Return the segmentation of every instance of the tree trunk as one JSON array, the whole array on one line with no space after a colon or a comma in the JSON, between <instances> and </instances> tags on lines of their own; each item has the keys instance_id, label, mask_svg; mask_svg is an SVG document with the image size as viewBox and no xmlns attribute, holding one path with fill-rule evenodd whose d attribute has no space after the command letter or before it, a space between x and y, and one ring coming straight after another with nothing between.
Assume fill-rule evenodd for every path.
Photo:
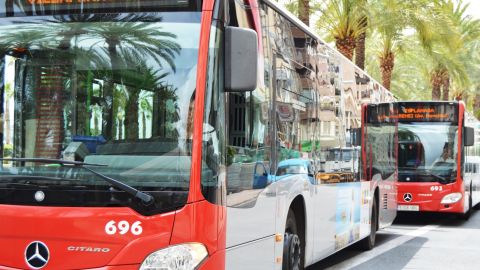
<instances>
[{"instance_id":1,"label":"tree trunk","mask_svg":"<svg viewBox=\"0 0 480 270\"><path fill-rule=\"evenodd\" d=\"M440 100L441 96L441 90L442 80L441 71L440 71L437 69L433 71L431 75L432 94L432 100Z\"/></svg>"},{"instance_id":2,"label":"tree trunk","mask_svg":"<svg viewBox=\"0 0 480 270\"><path fill-rule=\"evenodd\" d=\"M117 40L106 39L106 43L108 44L108 50L110 59L111 67L111 77L106 80L104 86L104 96L105 102L102 109L103 113L102 117L103 121L102 131L106 139L108 140L113 138L112 133L115 135L114 127L114 123L115 119L113 105L113 99L115 88L115 83L120 81L117 74L116 69L119 69L119 57L117 53L116 48L118 44Z\"/></svg>"},{"instance_id":3,"label":"tree trunk","mask_svg":"<svg viewBox=\"0 0 480 270\"><path fill-rule=\"evenodd\" d=\"M394 56L393 52L389 51L380 57L380 68L382 75L382 82L383 86L387 89L390 89L391 84L392 72L393 72L395 56Z\"/></svg>"},{"instance_id":4,"label":"tree trunk","mask_svg":"<svg viewBox=\"0 0 480 270\"><path fill-rule=\"evenodd\" d=\"M364 71L365 61L365 47L366 33L364 30L358 37L356 41L355 56L355 64ZM361 20L361 25L365 30L367 26L367 19L368 18L364 17Z\"/></svg>"},{"instance_id":5,"label":"tree trunk","mask_svg":"<svg viewBox=\"0 0 480 270\"><path fill-rule=\"evenodd\" d=\"M336 36L335 41L336 47L338 51L344 55L344 56L350 60L352 60L353 56L353 53L356 45L356 41L354 37L347 37L343 39L337 38Z\"/></svg>"},{"instance_id":6,"label":"tree trunk","mask_svg":"<svg viewBox=\"0 0 480 270\"><path fill-rule=\"evenodd\" d=\"M118 139L121 140L123 139L123 129L124 125L123 120L124 122L123 118L119 118L118 121Z\"/></svg>"},{"instance_id":7,"label":"tree trunk","mask_svg":"<svg viewBox=\"0 0 480 270\"><path fill-rule=\"evenodd\" d=\"M442 74L443 80L442 84L443 88L443 99L444 101L448 101L449 99L449 92L450 82L450 78L448 70L444 69Z\"/></svg>"},{"instance_id":8,"label":"tree trunk","mask_svg":"<svg viewBox=\"0 0 480 270\"><path fill-rule=\"evenodd\" d=\"M309 17L310 13L309 2L311 0L298 0L298 9L299 19L308 26L309 26Z\"/></svg>"},{"instance_id":9,"label":"tree trunk","mask_svg":"<svg viewBox=\"0 0 480 270\"><path fill-rule=\"evenodd\" d=\"M10 99L11 99L8 94L6 94L5 107L5 113L4 111L5 119L5 127L4 140L7 145L12 143L11 141L11 137L10 133L11 133L10 127L11 123L10 110Z\"/></svg>"},{"instance_id":10,"label":"tree trunk","mask_svg":"<svg viewBox=\"0 0 480 270\"><path fill-rule=\"evenodd\" d=\"M95 133L95 136L101 135L101 132L99 132L100 130L99 125L99 121L97 116L95 112L92 111L93 117L93 125L94 125L93 129Z\"/></svg>"},{"instance_id":11,"label":"tree trunk","mask_svg":"<svg viewBox=\"0 0 480 270\"><path fill-rule=\"evenodd\" d=\"M478 119L480 116L480 87L477 86L476 89L474 100L473 109L474 114Z\"/></svg>"},{"instance_id":12,"label":"tree trunk","mask_svg":"<svg viewBox=\"0 0 480 270\"><path fill-rule=\"evenodd\" d=\"M8 17L13 17L14 15L14 0L6 0L5 3L5 16Z\"/></svg>"},{"instance_id":13,"label":"tree trunk","mask_svg":"<svg viewBox=\"0 0 480 270\"><path fill-rule=\"evenodd\" d=\"M129 99L127 104L127 108L125 118L125 134L126 140L137 140L139 137L138 108L139 108L138 99L140 91L141 90L133 89L131 90L133 91L129 93Z\"/></svg>"},{"instance_id":14,"label":"tree trunk","mask_svg":"<svg viewBox=\"0 0 480 270\"><path fill-rule=\"evenodd\" d=\"M142 112L142 138L145 139L146 137L146 113L144 112Z\"/></svg>"}]
</instances>

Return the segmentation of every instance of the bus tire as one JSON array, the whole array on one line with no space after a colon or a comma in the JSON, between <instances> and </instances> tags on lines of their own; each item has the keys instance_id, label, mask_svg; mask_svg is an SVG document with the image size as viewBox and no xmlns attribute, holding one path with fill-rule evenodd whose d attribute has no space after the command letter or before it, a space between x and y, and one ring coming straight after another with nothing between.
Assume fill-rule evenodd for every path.
<instances>
[{"instance_id":1,"label":"bus tire","mask_svg":"<svg viewBox=\"0 0 480 270\"><path fill-rule=\"evenodd\" d=\"M373 201L372 205L371 218L370 222L371 228L370 235L367 237L359 241L358 246L361 250L367 251L373 249L375 245L376 234L378 226L378 218L377 214L378 214L377 208L377 204L376 197Z\"/></svg>"},{"instance_id":2,"label":"bus tire","mask_svg":"<svg viewBox=\"0 0 480 270\"><path fill-rule=\"evenodd\" d=\"M476 203L478 204L474 205L472 209L476 210L480 210L480 203Z\"/></svg>"},{"instance_id":3,"label":"bus tire","mask_svg":"<svg viewBox=\"0 0 480 270\"><path fill-rule=\"evenodd\" d=\"M304 253L303 246L301 242L301 238L297 229L297 225L295 215L292 209L290 209L287 217L284 237L283 254L283 259L282 270L304 270Z\"/></svg>"}]
</instances>

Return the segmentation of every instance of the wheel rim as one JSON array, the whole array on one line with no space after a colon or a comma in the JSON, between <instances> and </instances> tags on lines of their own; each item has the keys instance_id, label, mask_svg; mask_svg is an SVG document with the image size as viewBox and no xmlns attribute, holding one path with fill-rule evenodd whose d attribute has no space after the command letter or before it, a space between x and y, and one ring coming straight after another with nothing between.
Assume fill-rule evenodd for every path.
<instances>
[{"instance_id":1,"label":"wheel rim","mask_svg":"<svg viewBox=\"0 0 480 270\"><path fill-rule=\"evenodd\" d=\"M300 238L295 234L291 236L291 240L289 249L290 257L289 255L290 262L289 260L290 269L295 270L300 270L301 262L301 245Z\"/></svg>"}]
</instances>

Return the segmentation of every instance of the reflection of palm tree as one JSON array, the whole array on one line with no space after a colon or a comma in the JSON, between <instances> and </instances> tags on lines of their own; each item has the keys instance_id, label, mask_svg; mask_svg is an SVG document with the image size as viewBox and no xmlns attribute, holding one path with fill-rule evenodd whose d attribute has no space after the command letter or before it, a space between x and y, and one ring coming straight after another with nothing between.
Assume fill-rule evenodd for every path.
<instances>
[{"instance_id":1,"label":"reflection of palm tree","mask_svg":"<svg viewBox=\"0 0 480 270\"><path fill-rule=\"evenodd\" d=\"M32 29L24 28L20 31L8 31L3 34L0 34L1 43L5 45L4 46L8 44L8 48L15 51L19 51L28 50L37 45L41 45L44 41L48 41L50 39L45 35L45 31L37 29Z\"/></svg>"},{"instance_id":2,"label":"reflection of palm tree","mask_svg":"<svg viewBox=\"0 0 480 270\"><path fill-rule=\"evenodd\" d=\"M118 129L118 138L119 140L123 139L123 125L125 118L125 109L128 103L129 96L128 91L125 86L121 85L117 85L113 93L113 98L114 102L113 107L113 117L114 115L113 124L114 136L116 136L116 130Z\"/></svg>"},{"instance_id":3,"label":"reflection of palm tree","mask_svg":"<svg viewBox=\"0 0 480 270\"><path fill-rule=\"evenodd\" d=\"M104 92L106 99L103 116L105 125L103 130L106 137L110 138L118 119L121 133L123 125L118 117L118 108L114 108L112 99L119 98L115 88L116 83L127 85L128 98L124 107L128 112L125 116L126 135L128 139L138 138L138 125L134 124L138 121L138 104L135 104L141 89L140 83L151 83L142 89L156 89L167 74L159 74L145 68L146 57L156 60L158 67L166 63L175 71L174 57L180 53L180 46L174 41L176 35L168 32L164 32L156 25L149 23L159 21L159 17L148 15L99 14L95 15L77 15L55 16L55 22L60 22L61 31L56 30L62 38L58 48L63 49L69 49L74 38L83 36L96 42L89 51L80 50L76 53L89 54L82 59L89 59L90 64L96 64L101 69L110 66L110 74L103 73L105 83ZM99 43L99 39L106 43L107 47L95 47ZM137 67L136 73L124 69L132 66ZM105 56L109 57L110 63L104 62ZM143 74L143 80L139 80L139 74ZM84 24L89 21L94 24ZM157 85L152 85L155 81ZM139 68L140 64L144 66Z\"/></svg>"},{"instance_id":4,"label":"reflection of palm tree","mask_svg":"<svg viewBox=\"0 0 480 270\"><path fill-rule=\"evenodd\" d=\"M11 138L12 140L10 133L11 133L10 128L11 123L10 108L10 103L14 93L12 85L9 81L8 83L5 84L5 102L4 100L5 106L5 113L4 111L5 119L5 128L4 139L6 144L10 144L12 143ZM10 64L14 62L9 63Z\"/></svg>"},{"instance_id":5,"label":"reflection of palm tree","mask_svg":"<svg viewBox=\"0 0 480 270\"><path fill-rule=\"evenodd\" d=\"M102 21L116 20L114 19L119 16L115 14L71 14L69 15L54 16L54 20L47 20L47 22L55 23L55 35L63 37L62 38L57 48L64 49L70 49L72 40L88 33L91 23Z\"/></svg>"},{"instance_id":6,"label":"reflection of palm tree","mask_svg":"<svg viewBox=\"0 0 480 270\"><path fill-rule=\"evenodd\" d=\"M113 126L117 117L114 111L113 100L117 99L115 91L115 85L122 85L126 86L127 99L125 105L120 107L129 112L125 117L125 125L129 130L125 131L129 139L138 138L138 100L141 89L152 91L163 89L163 80L168 73L157 70L166 64L175 72L175 58L180 52L180 45L175 42L176 35L168 32L162 31L160 27L151 23L160 21L159 16L131 15L111 14L105 15L79 15L57 16L48 24L27 29L23 27L21 31L7 31L5 35L0 33L0 45L8 45L7 50L22 52L34 51L41 48L52 48L56 54L65 52L65 60L74 55L78 65L93 68L95 77L103 80L103 96L106 102L102 104L103 110L102 120L104 125L101 129L107 139L112 138ZM76 39L80 42L90 40L94 43L89 50L72 45L77 44ZM103 42L107 46L97 46Z\"/></svg>"},{"instance_id":7,"label":"reflection of palm tree","mask_svg":"<svg viewBox=\"0 0 480 270\"><path fill-rule=\"evenodd\" d=\"M96 25L91 29L91 33L94 37L97 36L104 40L107 45L106 48L102 48L105 54L109 56L112 75L111 81L107 81L105 87L105 97L111 96L115 83L122 81L122 72L117 71L124 70L127 66L131 66L130 58L145 63L147 57L155 60L160 67L164 61L175 71L174 57L180 53L180 45L173 40L177 36L169 32L161 31L158 25L154 25L141 21L149 19L138 15L133 15L123 19L127 22L106 22ZM111 117L112 115L112 108L106 108L104 117L106 125L104 131L107 138L111 137L112 125ZM128 110L126 121L126 126L133 127L133 123L137 122L138 111L134 113L134 107L139 108L132 103ZM138 138L138 128L130 131L126 138L131 139ZM138 97L139 89L136 91L132 92L129 99L130 103Z\"/></svg>"},{"instance_id":8,"label":"reflection of palm tree","mask_svg":"<svg viewBox=\"0 0 480 270\"><path fill-rule=\"evenodd\" d=\"M141 59L135 58L135 56L130 54L125 54L123 57L126 63L124 63L133 68L126 70L122 70L117 74L127 86L128 94L128 99L126 105L125 125L126 129L125 131L127 140L139 139L139 133L138 116L141 99L140 95L142 90L155 91L162 86L163 80L169 73L163 73L159 70L155 70L151 67L146 66L146 62Z\"/></svg>"},{"instance_id":9,"label":"reflection of palm tree","mask_svg":"<svg viewBox=\"0 0 480 270\"><path fill-rule=\"evenodd\" d=\"M153 106L152 102L153 94L152 92L142 91L140 94L138 104L139 102L140 111L142 118L142 138L146 138L147 136L146 128L147 124L147 119L151 119L153 110Z\"/></svg>"}]
</instances>

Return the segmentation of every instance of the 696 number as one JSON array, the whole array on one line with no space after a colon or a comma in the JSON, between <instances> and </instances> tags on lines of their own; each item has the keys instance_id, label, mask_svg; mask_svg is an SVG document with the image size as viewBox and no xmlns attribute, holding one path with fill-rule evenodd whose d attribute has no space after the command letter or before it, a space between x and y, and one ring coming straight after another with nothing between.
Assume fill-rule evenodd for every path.
<instances>
[{"instance_id":1,"label":"696 number","mask_svg":"<svg viewBox=\"0 0 480 270\"><path fill-rule=\"evenodd\" d=\"M133 235L138 235L142 234L143 230L141 226L141 222L137 221L130 225L131 224L127 221L119 221L117 224L114 220L108 222L105 226L105 232L109 235L113 235L117 233L117 231L120 235L124 235L130 231Z\"/></svg>"}]
</instances>

